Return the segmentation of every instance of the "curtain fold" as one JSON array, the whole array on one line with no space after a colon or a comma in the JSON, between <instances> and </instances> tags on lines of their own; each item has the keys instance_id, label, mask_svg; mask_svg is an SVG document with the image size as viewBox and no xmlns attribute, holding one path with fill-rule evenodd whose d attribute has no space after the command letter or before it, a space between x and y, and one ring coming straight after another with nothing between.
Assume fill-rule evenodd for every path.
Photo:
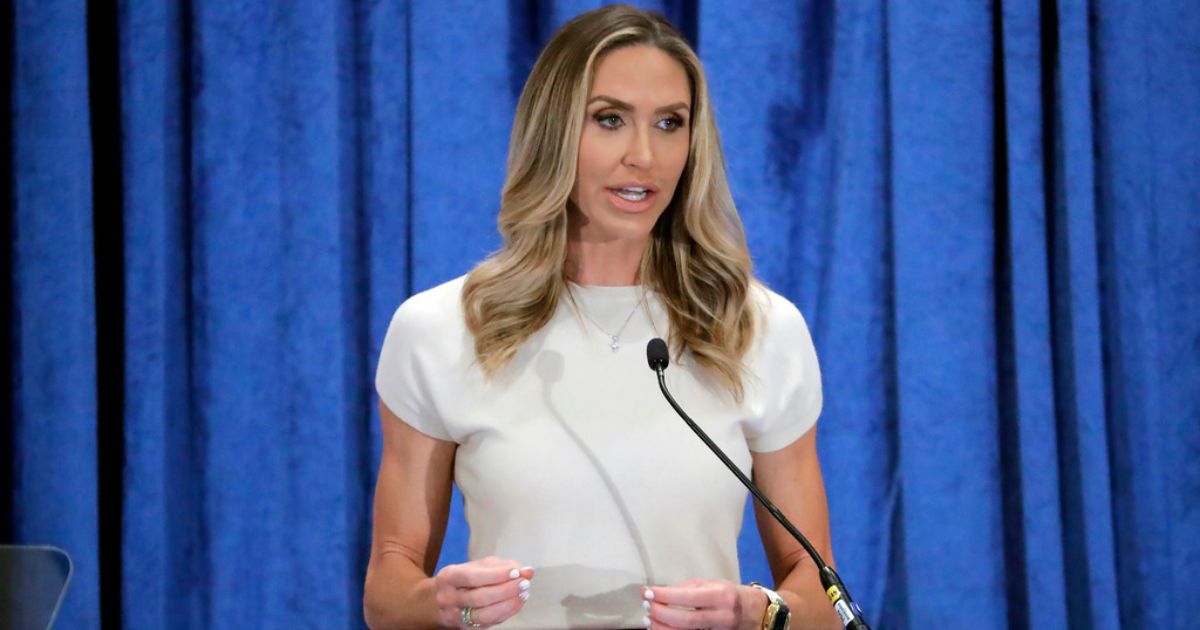
<instances>
[{"instance_id":1,"label":"curtain fold","mask_svg":"<svg viewBox=\"0 0 1200 630\"><path fill-rule=\"evenodd\" d=\"M827 199L810 213L830 212L826 250L816 299L822 307L803 306L816 338L821 338L820 357L826 392L824 418L837 418L838 431L820 429L818 435L828 489L835 550L839 570L862 605L872 612L871 623L887 618L899 627L905 617L903 589L897 588L904 572L899 478L897 472L896 360L891 261L893 256L890 188L887 53L885 48L886 8L883 4L851 4L835 13L831 39L834 44L829 83L828 128L832 177ZM846 471L834 471L836 453L862 453Z\"/></svg>"},{"instance_id":2,"label":"curtain fold","mask_svg":"<svg viewBox=\"0 0 1200 630\"><path fill-rule=\"evenodd\" d=\"M1094 11L1104 16L1091 32L1093 49L1098 51L1093 64L1096 208L1105 380L1104 404L1108 415L1116 579L1121 618L1133 628L1172 624L1179 613L1151 604L1166 599L1185 603L1185 610L1194 610L1195 583L1187 567L1200 556L1194 540L1200 521L1194 498L1200 495L1199 447L1192 433L1200 416L1200 389L1195 378L1200 341L1200 304L1196 253L1200 238L1200 152L1193 113L1200 98L1200 52L1196 47L1200 24L1195 8L1162 3L1127 3L1097 0Z\"/></svg>"},{"instance_id":3,"label":"curtain fold","mask_svg":"<svg viewBox=\"0 0 1200 630\"><path fill-rule=\"evenodd\" d=\"M875 628L925 628L962 623L984 628L1184 628L1200 611L1195 573L1200 525L1200 270L1200 5L1122 0L1030 0L931 6L886 1L769 3L664 0L639 4L666 14L692 40L705 63L733 189L761 279L800 305L814 334L826 387L819 437L838 568ZM76 560L61 626L187 627L359 627L374 478L381 448L372 374L390 315L405 297L458 275L499 245L495 222L515 101L538 52L556 28L599 0L488 2L192 2L21 0L12 7L10 89L11 266L3 297L11 315L10 395L0 453L10 453L11 542L57 544ZM124 260L96 264L106 216L94 207L93 180L106 159L120 163ZM115 10L120 67L115 85L90 83L96 19ZM119 91L120 151L95 140L96 102ZM747 519L739 545L744 580L771 580L753 522ZM98 374L123 375L121 427L101 422ZM122 353L107 355L97 303L124 302ZM468 533L456 496L441 564L463 560ZM125 489L119 506L97 489L115 481ZM101 448L124 444L120 469ZM119 536L97 524L118 513ZM99 275L123 268L120 284Z\"/></svg>"},{"instance_id":4,"label":"curtain fold","mask_svg":"<svg viewBox=\"0 0 1200 630\"><path fill-rule=\"evenodd\" d=\"M127 470L121 544L123 571L121 609L127 627L150 627L174 618L191 627L203 626L204 604L201 591L187 586L208 582L199 462L200 427L193 413L191 315L191 229L189 204L191 130L189 40L190 12L179 4L146 4L126 7L119 22L122 30L121 64L124 150L126 304L125 313L125 459Z\"/></svg>"},{"instance_id":5,"label":"curtain fold","mask_svg":"<svg viewBox=\"0 0 1200 630\"><path fill-rule=\"evenodd\" d=\"M907 613L914 626L933 627L953 624L963 609L998 626L1007 625L1001 559L995 550L1002 548L995 366L993 183L992 21L984 4L947 12L933 12L900 2L888 6L887 41L889 98L892 246L897 402L898 470L908 590ZM955 590L959 606L950 608L932 598L916 597L917 589ZM925 559L937 547L955 549L934 562Z\"/></svg>"},{"instance_id":6,"label":"curtain fold","mask_svg":"<svg viewBox=\"0 0 1200 630\"><path fill-rule=\"evenodd\" d=\"M1043 65L1047 46L1045 33L1052 28L1036 3L1006 3L998 19L999 50L996 73L1004 105L995 112L1003 132L997 134L996 220L997 232L996 272L997 378L999 409L999 440L1002 469L1006 584L1005 595L1009 605L1009 622L1015 627L1068 628L1064 558L1060 549L1063 536L1052 336L1047 217L1049 204L1046 192L1056 179L1044 171L1054 151L1047 151L1045 122L1054 110L1052 69Z\"/></svg>"},{"instance_id":7,"label":"curtain fold","mask_svg":"<svg viewBox=\"0 0 1200 630\"><path fill-rule=\"evenodd\" d=\"M88 97L87 16L83 1L56 0L48 2L21 1L13 6L11 85L12 136L6 149L12 152L12 283L6 306L11 312L12 363L12 408L5 430L12 444L12 495L14 540L53 544L69 551L73 560L72 598L66 606L65 623L87 627L100 624L98 544L96 386L96 301L93 270L91 150Z\"/></svg>"}]
</instances>

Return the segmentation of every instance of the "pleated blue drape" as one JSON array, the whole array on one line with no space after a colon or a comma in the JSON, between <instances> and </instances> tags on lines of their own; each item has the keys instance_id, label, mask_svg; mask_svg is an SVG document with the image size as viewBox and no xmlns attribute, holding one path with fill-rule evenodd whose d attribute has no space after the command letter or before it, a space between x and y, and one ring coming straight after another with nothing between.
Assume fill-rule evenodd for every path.
<instances>
[{"instance_id":1,"label":"pleated blue drape","mask_svg":"<svg viewBox=\"0 0 1200 630\"><path fill-rule=\"evenodd\" d=\"M8 408L2 438L10 469L4 542L53 543L70 551L77 568L61 618L61 627L357 627L360 604L379 439L371 376L390 312L408 295L463 273L498 244L494 221L515 100L539 48L560 23L599 2L191 2L19 0L10 8L8 257ZM824 372L826 405L819 429L838 567L876 628L1187 628L1200 614L1200 538L1200 117L1200 4L1085 0L934 3L806 0L794 3L650 2L693 39L707 68L733 187L761 278L798 303L811 325ZM115 77L93 73L102 12L113 10ZM770 579L750 523L741 540L744 579ZM467 532L456 501L442 562L463 559ZM116 93L118 144L95 132L111 121L96 105ZM124 233L119 244L96 242L116 216ZM120 189L116 215L92 192ZM124 305L117 323L96 313L115 300ZM123 387L115 398L99 385L116 372ZM115 161L122 181L97 180Z\"/></svg>"},{"instance_id":2,"label":"pleated blue drape","mask_svg":"<svg viewBox=\"0 0 1200 630\"><path fill-rule=\"evenodd\" d=\"M92 199L86 15L77 3L40 3L21 3L13 8L11 24L11 65L6 70L10 91L11 136L6 139L11 155L11 187L5 221L9 223L10 295L5 296L9 317L8 368L11 408L3 412L11 481L7 530L12 541L50 543L71 551L75 574L68 614L71 625L92 626L98 622L98 558L96 298L94 293Z\"/></svg>"}]
</instances>

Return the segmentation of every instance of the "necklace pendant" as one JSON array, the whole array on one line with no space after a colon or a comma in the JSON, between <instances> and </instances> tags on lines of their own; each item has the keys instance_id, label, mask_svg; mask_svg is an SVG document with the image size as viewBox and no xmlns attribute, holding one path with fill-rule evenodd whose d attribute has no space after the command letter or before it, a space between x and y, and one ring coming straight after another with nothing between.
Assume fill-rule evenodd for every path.
<instances>
[{"instance_id":1,"label":"necklace pendant","mask_svg":"<svg viewBox=\"0 0 1200 630\"><path fill-rule=\"evenodd\" d=\"M610 347L613 353L618 352L620 347L619 340L617 336L613 336L611 341Z\"/></svg>"}]
</instances>

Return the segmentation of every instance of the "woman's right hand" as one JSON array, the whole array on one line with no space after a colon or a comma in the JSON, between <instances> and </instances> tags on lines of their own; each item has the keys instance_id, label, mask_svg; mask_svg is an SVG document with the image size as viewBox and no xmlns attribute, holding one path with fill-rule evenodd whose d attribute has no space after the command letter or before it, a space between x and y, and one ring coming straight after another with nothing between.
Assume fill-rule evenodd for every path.
<instances>
[{"instance_id":1,"label":"woman's right hand","mask_svg":"<svg viewBox=\"0 0 1200 630\"><path fill-rule=\"evenodd\" d=\"M434 576L439 618L444 627L460 628L467 627L465 609L469 609L469 619L478 627L489 627L501 623L520 611L530 595L530 586L534 571L531 567L522 567L514 561L493 557L444 567Z\"/></svg>"}]
</instances>

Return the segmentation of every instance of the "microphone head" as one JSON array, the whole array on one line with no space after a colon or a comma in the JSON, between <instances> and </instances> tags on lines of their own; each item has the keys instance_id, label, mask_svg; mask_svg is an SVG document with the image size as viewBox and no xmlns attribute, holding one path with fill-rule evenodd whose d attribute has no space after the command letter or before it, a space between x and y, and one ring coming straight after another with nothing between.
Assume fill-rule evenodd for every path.
<instances>
[{"instance_id":1,"label":"microphone head","mask_svg":"<svg viewBox=\"0 0 1200 630\"><path fill-rule=\"evenodd\" d=\"M655 371L665 370L669 362L669 353L667 345L663 339L657 337L649 341L647 348L647 359L650 368Z\"/></svg>"}]
</instances>

